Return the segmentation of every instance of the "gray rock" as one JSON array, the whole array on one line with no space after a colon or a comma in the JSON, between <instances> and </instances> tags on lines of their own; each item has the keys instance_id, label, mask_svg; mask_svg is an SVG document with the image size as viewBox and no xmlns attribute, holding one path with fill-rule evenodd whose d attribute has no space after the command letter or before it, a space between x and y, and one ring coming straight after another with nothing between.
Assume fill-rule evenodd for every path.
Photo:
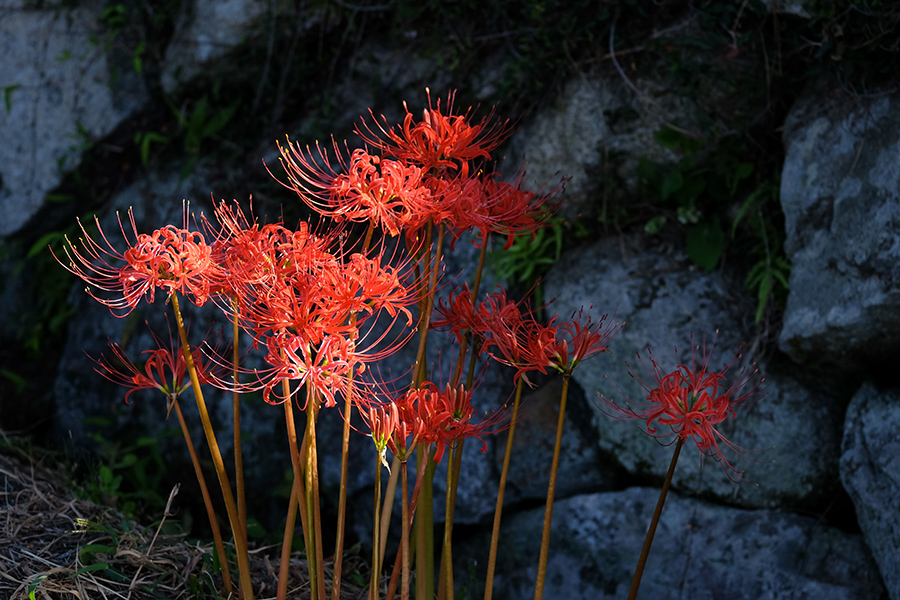
<instances>
[{"instance_id":1,"label":"gray rock","mask_svg":"<svg viewBox=\"0 0 900 600\"><path fill-rule=\"evenodd\" d=\"M784 210L787 239L785 249L793 265L790 280L790 292L779 342L781 349L799 362L812 362L845 372L859 370L871 359L886 356L896 349L900 333L900 208L900 117L898 113L899 95L867 100L833 97L823 99L822 93L810 92L795 104L786 120L784 138L787 151L782 178L781 199Z\"/></svg>"},{"instance_id":2,"label":"gray rock","mask_svg":"<svg viewBox=\"0 0 900 600\"><path fill-rule=\"evenodd\" d=\"M566 217L587 216L594 209L585 195L597 185L599 174L603 169L613 169L629 190L634 191L638 181L634 174L638 159L642 157L660 164L675 164L680 158L677 153L660 145L652 134L667 124L677 123L691 127L693 120L690 104L654 81L642 80L640 97L618 75L608 74L602 77L583 77L569 81L555 105L541 112L512 139L513 164L523 164L527 174L526 185L535 192L555 186L563 175L570 178L566 184L566 204L562 212Z\"/></svg>"},{"instance_id":3,"label":"gray rock","mask_svg":"<svg viewBox=\"0 0 900 600\"><path fill-rule=\"evenodd\" d=\"M0 135L5 141L0 148L0 236L9 235L19 230L43 205L45 194L60 183L64 174L78 166L83 152L95 142L105 136L146 102L147 94L140 80L134 73L122 70L115 73L102 42L104 30L99 24L103 3L87 3L75 8L26 9L27 1L5 3L0 10L0 76Z\"/></svg>"},{"instance_id":4,"label":"gray rock","mask_svg":"<svg viewBox=\"0 0 900 600\"><path fill-rule=\"evenodd\" d=\"M900 441L897 434L900 423L900 389L880 390L869 384L864 384L854 396L848 409L843 442L843 454L840 462L841 478L855 505L858 519L865 539L881 569L881 573L892 600L900 598L900 490Z\"/></svg>"},{"instance_id":5,"label":"gray rock","mask_svg":"<svg viewBox=\"0 0 900 600\"><path fill-rule=\"evenodd\" d=\"M806 8L807 2L804 0L757 0L757 4L764 4L770 13L781 14L785 14L808 19L811 16Z\"/></svg>"},{"instance_id":6,"label":"gray rock","mask_svg":"<svg viewBox=\"0 0 900 600\"><path fill-rule=\"evenodd\" d=\"M834 600L878 599L884 591L877 569L860 537L833 529L812 518L766 510L746 511L678 497L669 493L640 586L639 598L712 600L722 598L733 600L787 599ZM544 598L615 599L626 597L659 492L649 488L631 488L625 491L577 496L555 504ZM534 591L544 511L541 507L508 517L501 529L494 597L500 600L531 597ZM471 597L480 597L487 558L489 532L454 545L457 590L465 587Z\"/></svg>"},{"instance_id":7,"label":"gray rock","mask_svg":"<svg viewBox=\"0 0 900 600\"><path fill-rule=\"evenodd\" d=\"M243 42L249 34L260 29L262 18L265 14L269 3L264 0L195 0L186 4L178 18L175 32L167 48L161 80L164 89L171 93L179 86L213 66L228 52Z\"/></svg>"},{"instance_id":8,"label":"gray rock","mask_svg":"<svg viewBox=\"0 0 900 600\"><path fill-rule=\"evenodd\" d=\"M637 237L606 241L571 252L546 279L546 297L557 299L550 309L566 319L581 308L593 305L593 316L609 312L612 318L626 322L624 329L609 344L615 355L606 354L580 364L573 377L584 388L593 408L599 448L615 456L629 472L663 478L671 457L671 449L663 448L640 427L642 422L611 419L599 393L623 406L626 398L640 403L647 395L630 375L626 362L635 368L635 374L646 375L635 355L638 351L649 366L648 346L664 371L669 372L678 364L690 364L692 344L715 346L710 367L717 371L733 358L745 340L744 352L752 353L740 315L750 315L742 284L725 273L707 273L693 268L682 253L658 247L640 246ZM744 406L736 405L737 417L716 428L737 446L748 450L742 456L722 446L724 455L748 480L736 486L714 461L706 461L700 470L697 450L689 443L680 459L673 485L681 491L713 495L727 502L749 507L774 507L814 501L836 489L840 438L840 401L831 394L812 393L790 374L773 366L761 365L768 396ZM797 436L798 431L816 431L816 436ZM743 367L736 365L729 373L732 377Z\"/></svg>"}]
</instances>

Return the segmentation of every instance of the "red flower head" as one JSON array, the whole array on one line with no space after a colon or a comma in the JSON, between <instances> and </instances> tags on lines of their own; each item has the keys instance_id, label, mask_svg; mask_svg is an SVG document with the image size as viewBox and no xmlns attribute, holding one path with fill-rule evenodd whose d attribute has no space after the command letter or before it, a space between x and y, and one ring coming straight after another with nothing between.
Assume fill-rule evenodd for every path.
<instances>
[{"instance_id":1,"label":"red flower head","mask_svg":"<svg viewBox=\"0 0 900 600\"><path fill-rule=\"evenodd\" d=\"M453 115L455 92L449 93L443 110L439 98L435 106L431 101L430 90L426 89L429 107L423 110L422 121L417 123L405 103L406 115L402 125L396 129L385 124L380 125L372 113L372 117L376 124L377 132L364 122L355 130L367 144L382 151L385 156L392 156L406 163L418 165L425 173L434 169L447 174L465 179L469 176L470 162L478 158L490 159L490 153L505 140L509 132L507 122L490 124L490 116L475 125L470 122L471 107L463 114Z\"/></svg>"},{"instance_id":2,"label":"red flower head","mask_svg":"<svg viewBox=\"0 0 900 600\"><path fill-rule=\"evenodd\" d=\"M382 463L387 468L390 470L385 457L386 450L395 432L399 427L400 423L398 409L395 403L391 402L386 405L375 407L371 406L366 410L360 409L360 413L370 429L370 434Z\"/></svg>"},{"instance_id":3,"label":"red flower head","mask_svg":"<svg viewBox=\"0 0 900 600\"><path fill-rule=\"evenodd\" d=\"M579 310L574 320L558 325L554 325L555 317L545 325L537 322L531 317L513 321L511 327L497 321L491 329L487 345L496 347L502 356L491 355L500 362L517 368L516 380L532 370L546 373L549 367L569 376L581 362L609 349L608 341L622 329L624 323L608 321L605 314L596 322Z\"/></svg>"},{"instance_id":4,"label":"red flower head","mask_svg":"<svg viewBox=\"0 0 900 600\"><path fill-rule=\"evenodd\" d=\"M65 268L86 282L102 290L116 294L115 298L100 298L88 289L90 295L113 311L122 310L124 317L131 312L146 294L153 303L157 287L163 289L169 296L177 291L183 293L198 306L205 303L211 291L212 281L217 280L219 268L212 258L212 251L200 233L187 231L187 204L184 205L184 227L180 229L170 225L149 234L138 234L132 211L128 212L132 232L136 239L125 252L120 252L111 244L102 230L96 217L95 221L102 243L98 243L82 228L81 250L67 238L66 253L69 263ZM120 220L120 229L127 242L127 236ZM111 264L110 259L124 264Z\"/></svg>"},{"instance_id":5,"label":"red flower head","mask_svg":"<svg viewBox=\"0 0 900 600\"><path fill-rule=\"evenodd\" d=\"M683 440L693 439L702 456L710 456L722 464L724 470L733 480L732 473L741 475L724 456L720 443L743 456L744 451L722 435L715 426L735 416L735 406L765 396L761 388L764 378L750 385L758 370L741 369L729 384L726 375L740 357L738 353L718 372L709 371L709 363L715 343L707 351L705 346L693 346L690 365L678 365L673 372L664 373L650 352L650 366L638 355L644 370L650 377L650 382L631 371L631 375L648 394L644 403L627 402L624 408L604 397L605 407L610 409L609 415L619 419L644 421L644 427L648 434L659 439ZM669 430L661 432L658 425L666 426ZM701 361L697 361L697 350L701 351Z\"/></svg>"},{"instance_id":6,"label":"red flower head","mask_svg":"<svg viewBox=\"0 0 900 600\"><path fill-rule=\"evenodd\" d=\"M95 371L115 383L128 388L125 398L126 403L130 403L129 396L135 391L145 389L157 389L170 399L177 398L190 385L190 381L186 379L187 371L186 361L180 344L176 342L170 331L168 346L164 346L161 340L151 332L157 345L155 350L145 350L142 354L145 358L143 369L137 366L116 343L109 343L113 359L102 357L93 360L97 365ZM198 347L192 345L191 352L200 383L207 383L228 369L227 365L205 360Z\"/></svg>"}]
</instances>

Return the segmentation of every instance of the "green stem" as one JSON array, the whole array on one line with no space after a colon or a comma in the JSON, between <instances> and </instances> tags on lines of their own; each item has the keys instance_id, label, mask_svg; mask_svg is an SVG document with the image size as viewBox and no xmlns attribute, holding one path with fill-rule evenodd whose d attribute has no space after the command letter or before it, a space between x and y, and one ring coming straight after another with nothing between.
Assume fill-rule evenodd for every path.
<instances>
[{"instance_id":1,"label":"green stem","mask_svg":"<svg viewBox=\"0 0 900 600\"><path fill-rule=\"evenodd\" d=\"M401 582L401 600L409 600L410 594L410 567L409 544L409 517L408 494L407 471L407 465L406 461L401 461L401 509L402 513L401 546L401 569L402 573Z\"/></svg>"},{"instance_id":2,"label":"green stem","mask_svg":"<svg viewBox=\"0 0 900 600\"><path fill-rule=\"evenodd\" d=\"M318 397L314 387L308 387L306 445L306 473L307 519L310 531L310 539L307 548L312 600L326 600L324 581L324 562L321 533L321 522L319 502L319 491L317 465L317 450L315 425L318 406Z\"/></svg>"},{"instance_id":3,"label":"green stem","mask_svg":"<svg viewBox=\"0 0 900 600\"><path fill-rule=\"evenodd\" d=\"M420 495L419 508L415 519L417 540L419 550L416 561L416 594L417 600L432 600L434 593L434 548L433 481L436 465L430 457L431 452L430 444L418 444L417 451L419 459L417 469L424 469L424 475Z\"/></svg>"},{"instance_id":4,"label":"green stem","mask_svg":"<svg viewBox=\"0 0 900 600\"><path fill-rule=\"evenodd\" d=\"M284 531L277 589L277 600L286 600L288 579L289 565L293 536L293 531L295 526L298 500L298 480L296 480L292 486L288 512Z\"/></svg>"},{"instance_id":5,"label":"green stem","mask_svg":"<svg viewBox=\"0 0 900 600\"><path fill-rule=\"evenodd\" d=\"M549 547L550 529L551 525L557 473L558 469L562 435L565 418L566 403L569 381L572 374L567 373L563 375L563 384L560 401L558 423L551 467L551 471L546 503L538 571L535 589L534 600L541 600L543 595L543 589L545 581Z\"/></svg>"},{"instance_id":6,"label":"green stem","mask_svg":"<svg viewBox=\"0 0 900 600\"><path fill-rule=\"evenodd\" d=\"M517 386L508 434L495 510L487 571L484 600L492 600L493 584L499 536L500 526L506 482L508 473L518 410L522 392L524 380L520 377Z\"/></svg>"},{"instance_id":7,"label":"green stem","mask_svg":"<svg viewBox=\"0 0 900 600\"><path fill-rule=\"evenodd\" d=\"M628 600L636 600L642 576L648 557L657 526L659 522L664 505L670 486L681 449L683 445L683 439L678 437L675 450L666 475L656 508L653 515L642 550L628 596Z\"/></svg>"},{"instance_id":8,"label":"green stem","mask_svg":"<svg viewBox=\"0 0 900 600\"><path fill-rule=\"evenodd\" d=\"M382 470L382 456L376 451L376 467L375 484L373 538L373 548L372 569L368 599L371 600L379 600L380 594L380 572L381 574L380 532L381 488Z\"/></svg>"},{"instance_id":9,"label":"green stem","mask_svg":"<svg viewBox=\"0 0 900 600\"><path fill-rule=\"evenodd\" d=\"M387 534L392 513L393 501L395 495L397 483L400 471L400 461L398 457L393 456L388 483L384 497L385 499L381 512L380 547L380 554L383 558L385 554Z\"/></svg>"},{"instance_id":10,"label":"green stem","mask_svg":"<svg viewBox=\"0 0 900 600\"><path fill-rule=\"evenodd\" d=\"M221 564L226 593L230 596L233 590L232 583L223 541L204 476L190 435L177 398L173 397L172 402L184 436L199 485L212 531L216 548Z\"/></svg>"},{"instance_id":11,"label":"green stem","mask_svg":"<svg viewBox=\"0 0 900 600\"><path fill-rule=\"evenodd\" d=\"M284 403L285 419L292 461L293 479L292 492L283 538L283 543L278 585L277 600L285 600L287 587L287 577L289 569L289 560L297 509L299 503L302 530L305 542L308 541L308 528L306 508L306 496L301 456L305 454L306 439L300 447L297 442L296 427L293 412L293 401L290 397L290 384L288 380L283 380L283 394L287 399Z\"/></svg>"},{"instance_id":12,"label":"green stem","mask_svg":"<svg viewBox=\"0 0 900 600\"><path fill-rule=\"evenodd\" d=\"M240 579L240 592L243 600L254 600L254 595L250 573L247 542L240 525L236 506L222 457L203 396L187 337L177 295L173 293L170 297L175 315L187 367L190 377L194 394L207 442L213 461L221 489L234 539Z\"/></svg>"}]
</instances>

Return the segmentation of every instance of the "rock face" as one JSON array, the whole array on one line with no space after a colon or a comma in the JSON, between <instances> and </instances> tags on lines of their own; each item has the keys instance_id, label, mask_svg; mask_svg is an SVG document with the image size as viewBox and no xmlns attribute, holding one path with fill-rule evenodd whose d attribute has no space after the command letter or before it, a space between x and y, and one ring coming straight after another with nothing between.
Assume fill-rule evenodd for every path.
<instances>
[{"instance_id":1,"label":"rock face","mask_svg":"<svg viewBox=\"0 0 900 600\"><path fill-rule=\"evenodd\" d=\"M900 389L880 390L867 383L854 396L847 413L840 466L842 482L853 500L865 539L881 569L886 586L893 600L900 598L900 534L900 442L897 432L900 427Z\"/></svg>"},{"instance_id":2,"label":"rock face","mask_svg":"<svg viewBox=\"0 0 900 600\"><path fill-rule=\"evenodd\" d=\"M641 247L636 238L598 243L563 256L559 268L547 277L546 296L557 300L550 307L564 320L583 307L594 306L593 315L608 312L626 325L610 344L614 356L604 355L581 364L573 375L591 401L600 450L613 455L630 472L662 478L666 472L672 452L640 429L641 422L612 419L600 393L623 406L626 399L640 403L646 394L628 372L648 378L636 353L649 365L649 348L665 373L679 364L691 364L691 344L703 346L710 348L715 341L710 367L719 370L743 347L752 352L752 340L746 340L739 306L745 301L743 287L726 273L707 273L691 268L682 253L659 247ZM749 507L773 507L799 504L831 494L837 485L837 466L840 444L840 399L810 391L777 365L760 365L767 396L747 406L736 406L737 416L720 426L720 431L737 446L748 450L743 457L722 445L726 457L748 480L736 486L714 461L706 461L700 470L696 448L689 444L678 465L673 486L681 490L713 495L727 502ZM795 435L802 430L816 431L815 437ZM739 364L731 370L732 375L743 367Z\"/></svg>"},{"instance_id":3,"label":"rock face","mask_svg":"<svg viewBox=\"0 0 900 600\"><path fill-rule=\"evenodd\" d=\"M101 4L89 3L84 7L33 9L24 1L4 2L0 13L0 118L0 167L0 237L9 235L19 230L44 203L46 193L60 183L64 174L78 165L85 149L109 133L145 103L146 91L136 74L113 66L103 46L104 29L99 22L103 9Z\"/></svg>"},{"instance_id":4,"label":"rock face","mask_svg":"<svg viewBox=\"0 0 900 600\"><path fill-rule=\"evenodd\" d=\"M894 95L867 101L852 102L848 99L823 103L821 94L811 93L798 101L786 120L784 138L787 153L782 177L781 200L784 209L787 240L784 248L793 264L790 280L790 293L779 342L782 350L799 362L830 365L844 371L860 370L868 360L889 356L897 349L900 336L900 169L897 162L900 155L900 96Z\"/></svg>"},{"instance_id":5,"label":"rock face","mask_svg":"<svg viewBox=\"0 0 900 600\"><path fill-rule=\"evenodd\" d=\"M173 92L179 84L190 80L217 63L228 51L241 44L250 33L260 28L262 19L266 12L268 3L263 0L194 0L185 4L178 18L175 34L167 48L164 67L161 78L162 87L168 92Z\"/></svg>"},{"instance_id":6,"label":"rock face","mask_svg":"<svg viewBox=\"0 0 900 600\"><path fill-rule=\"evenodd\" d=\"M829 528L810 518L766 510L746 511L683 498L669 494L642 579L639 597L663 600L698 599L757 600L763 598L786 598L816 600L878 599L883 592L877 569L860 537ZM581 495L555 504L544 598L615 599L626 597L658 495L658 489L631 488L621 492ZM494 583L494 597L501 600L531 597L535 583L544 509L524 511L504 520L498 552L497 576ZM482 594L487 542L476 537L454 548L454 558L459 558L456 580L474 598ZM467 574L477 561L474 580Z\"/></svg>"},{"instance_id":7,"label":"rock face","mask_svg":"<svg viewBox=\"0 0 900 600\"><path fill-rule=\"evenodd\" d=\"M674 164L679 158L676 153L661 146L652 134L670 121L692 122L689 104L653 84L647 84L647 92L655 97L652 108L642 103L642 97L638 97L621 78L609 76L604 78L581 78L570 81L555 104L536 118L513 138L512 148L517 164L523 161L527 176L526 183L536 191L554 186L563 176L567 177L565 215L569 217L584 216L591 211L590 203L586 202L585 194L596 186L602 171L616 163L619 177L633 189L636 183L634 171L638 158L643 157L657 163ZM611 156L625 155L625 161L611 160Z\"/></svg>"}]
</instances>

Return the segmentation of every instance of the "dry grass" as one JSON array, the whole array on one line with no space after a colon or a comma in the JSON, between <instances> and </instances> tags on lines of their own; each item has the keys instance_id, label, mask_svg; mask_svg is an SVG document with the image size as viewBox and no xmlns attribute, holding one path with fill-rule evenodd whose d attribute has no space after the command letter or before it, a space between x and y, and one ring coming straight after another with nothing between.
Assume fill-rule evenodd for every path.
<instances>
[{"instance_id":1,"label":"dry grass","mask_svg":"<svg viewBox=\"0 0 900 600\"><path fill-rule=\"evenodd\" d=\"M47 600L67 599L92 600L206 599L219 598L213 589L224 595L221 575L212 572L212 544L191 543L182 535L166 535L159 532L167 515L162 516L157 527L145 527L132 523L111 509L75 498L65 486L63 472L46 467L24 453L0 454L0 598ZM251 567L258 600L274 599L277 582L279 547L251 548ZM306 561L296 552L292 557L288 599L308 598ZM367 567L358 556L345 556L344 573L357 573L367 579ZM345 579L341 586L342 597L348 599L366 598L366 590ZM177 492L173 490L170 503Z\"/></svg>"}]
</instances>

